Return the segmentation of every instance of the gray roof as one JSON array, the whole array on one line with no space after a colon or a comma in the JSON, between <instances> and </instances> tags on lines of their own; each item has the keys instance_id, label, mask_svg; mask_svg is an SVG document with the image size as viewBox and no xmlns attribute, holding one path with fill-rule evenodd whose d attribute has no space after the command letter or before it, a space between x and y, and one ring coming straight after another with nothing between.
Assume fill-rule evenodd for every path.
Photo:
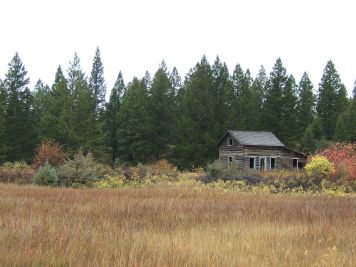
<instances>
[{"instance_id":1,"label":"gray roof","mask_svg":"<svg viewBox=\"0 0 356 267\"><path fill-rule=\"evenodd\" d=\"M278 147L282 147L286 146L271 132L257 131L238 131L231 130L227 131L242 145L255 146L265 146Z\"/></svg>"}]
</instances>

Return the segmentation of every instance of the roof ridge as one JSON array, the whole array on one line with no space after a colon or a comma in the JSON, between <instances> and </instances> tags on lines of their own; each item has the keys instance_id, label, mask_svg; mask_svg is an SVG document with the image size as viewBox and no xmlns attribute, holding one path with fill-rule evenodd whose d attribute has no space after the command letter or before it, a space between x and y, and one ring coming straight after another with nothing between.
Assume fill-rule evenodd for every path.
<instances>
[{"instance_id":1,"label":"roof ridge","mask_svg":"<svg viewBox=\"0 0 356 267\"><path fill-rule=\"evenodd\" d=\"M274 133L271 131L258 131L244 130L228 130L228 131L243 132L261 132L270 133Z\"/></svg>"},{"instance_id":2,"label":"roof ridge","mask_svg":"<svg viewBox=\"0 0 356 267\"><path fill-rule=\"evenodd\" d=\"M250 131L242 130L244 131L234 130L229 130L228 132L242 145L270 146L281 147L286 147L273 132L269 131Z\"/></svg>"}]
</instances>

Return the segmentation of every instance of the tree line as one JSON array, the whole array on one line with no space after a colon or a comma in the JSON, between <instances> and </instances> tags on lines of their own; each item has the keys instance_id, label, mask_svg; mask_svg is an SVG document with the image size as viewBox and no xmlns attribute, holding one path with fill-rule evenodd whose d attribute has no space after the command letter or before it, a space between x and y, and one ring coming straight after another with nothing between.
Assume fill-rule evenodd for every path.
<instances>
[{"instance_id":1,"label":"tree line","mask_svg":"<svg viewBox=\"0 0 356 267\"><path fill-rule=\"evenodd\" d=\"M183 168L190 168L194 166L203 166L217 157L217 142L227 129L273 131L288 147L306 152L314 151L333 141L356 141L356 85L352 97L348 98L346 89L332 61L327 62L319 85L316 90L306 72L299 82L284 68L281 58L277 59L269 76L262 65L256 77L252 77L249 70L244 70L238 63L231 74L226 64L217 57L211 66L205 55L182 79L175 68L170 72L163 60L152 78L148 72L141 78L134 77L131 82L125 83L120 71L107 103L106 99L107 89L104 77L104 70L99 48L97 48L89 78L82 70L79 57L75 54L66 72L59 66L55 75L54 83L50 86L39 80L31 91L28 86L30 81L23 63L17 52L8 65L8 70L3 81L0 80L0 162L24 160L31 161L35 147L43 141L52 140L62 145L71 156L81 149L85 152L90 151L98 161L104 162L133 164L149 162L164 158Z\"/></svg>"}]
</instances>

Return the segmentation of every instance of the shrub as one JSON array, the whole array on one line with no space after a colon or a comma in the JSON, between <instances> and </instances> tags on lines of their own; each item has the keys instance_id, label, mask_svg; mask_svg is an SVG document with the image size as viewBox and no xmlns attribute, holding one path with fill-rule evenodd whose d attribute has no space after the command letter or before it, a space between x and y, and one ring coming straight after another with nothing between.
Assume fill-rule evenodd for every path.
<instances>
[{"instance_id":1,"label":"shrub","mask_svg":"<svg viewBox=\"0 0 356 267\"><path fill-rule=\"evenodd\" d=\"M125 177L122 175L117 175L113 176L108 176L94 183L94 187L99 188L105 189L106 188L120 188L124 186L125 184Z\"/></svg>"},{"instance_id":2,"label":"shrub","mask_svg":"<svg viewBox=\"0 0 356 267\"><path fill-rule=\"evenodd\" d=\"M58 184L58 173L56 169L47 162L45 162L45 163L33 177L32 182L39 185L50 185L54 186Z\"/></svg>"},{"instance_id":3,"label":"shrub","mask_svg":"<svg viewBox=\"0 0 356 267\"><path fill-rule=\"evenodd\" d=\"M179 173L176 167L170 163L166 160L163 159L156 162L150 166L150 174L156 176L165 176L172 180L174 180L178 177Z\"/></svg>"},{"instance_id":4,"label":"shrub","mask_svg":"<svg viewBox=\"0 0 356 267\"><path fill-rule=\"evenodd\" d=\"M49 162L50 165L57 167L64 164L67 155L63 150L61 146L53 141L45 141L47 142L42 142L35 150L35 154L32 166L36 169L40 168L45 162Z\"/></svg>"},{"instance_id":5,"label":"shrub","mask_svg":"<svg viewBox=\"0 0 356 267\"><path fill-rule=\"evenodd\" d=\"M227 167L223 166L218 160L215 160L212 164L208 164L206 168L206 176L204 180L205 181L221 179L226 180L241 180L243 173L237 169L237 161L234 159L231 163L231 165Z\"/></svg>"},{"instance_id":6,"label":"shrub","mask_svg":"<svg viewBox=\"0 0 356 267\"><path fill-rule=\"evenodd\" d=\"M212 163L207 164L206 169L206 175L209 181L210 180L216 180L221 179L225 176L226 172L224 165L223 167L219 160L216 160Z\"/></svg>"},{"instance_id":7,"label":"shrub","mask_svg":"<svg viewBox=\"0 0 356 267\"><path fill-rule=\"evenodd\" d=\"M125 171L125 175L128 180L138 181L142 181L148 177L145 177L149 175L149 169L147 166L140 163L133 167L128 167Z\"/></svg>"},{"instance_id":8,"label":"shrub","mask_svg":"<svg viewBox=\"0 0 356 267\"><path fill-rule=\"evenodd\" d=\"M32 181L32 177L34 176L35 172L29 165L24 162L12 162L14 163L7 162L0 166L0 181L3 182L20 183L18 184L31 183Z\"/></svg>"},{"instance_id":9,"label":"shrub","mask_svg":"<svg viewBox=\"0 0 356 267\"><path fill-rule=\"evenodd\" d=\"M101 173L102 165L95 163L91 153L84 155L82 151L79 151L74 157L73 159L66 160L64 164L59 168L59 174L61 182L66 185L70 185L74 183L89 184L96 179L102 178L104 175Z\"/></svg>"},{"instance_id":10,"label":"shrub","mask_svg":"<svg viewBox=\"0 0 356 267\"><path fill-rule=\"evenodd\" d=\"M316 176L322 178L326 178L330 176L334 171L334 164L329 161L326 157L318 155L312 157L310 161L306 164L305 169L306 173L310 176Z\"/></svg>"},{"instance_id":11,"label":"shrub","mask_svg":"<svg viewBox=\"0 0 356 267\"><path fill-rule=\"evenodd\" d=\"M356 181L356 144L344 143L336 143L323 150L318 152L321 155L325 157L332 162L335 166L335 172L336 176L340 178L345 177L350 180Z\"/></svg>"},{"instance_id":12,"label":"shrub","mask_svg":"<svg viewBox=\"0 0 356 267\"><path fill-rule=\"evenodd\" d=\"M174 181L178 180L180 173L175 166L170 163L166 160L160 160L150 165L144 165L140 163L135 166L128 166L119 168L114 170L115 174L118 175L122 174L125 178L126 182L131 184L138 183L151 183L169 181Z\"/></svg>"}]
</instances>

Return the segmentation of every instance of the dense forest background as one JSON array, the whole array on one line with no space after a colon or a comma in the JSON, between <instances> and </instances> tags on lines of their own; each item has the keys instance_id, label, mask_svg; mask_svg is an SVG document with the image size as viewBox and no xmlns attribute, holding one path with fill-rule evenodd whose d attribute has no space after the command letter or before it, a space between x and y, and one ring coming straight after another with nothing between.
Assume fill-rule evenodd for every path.
<instances>
[{"instance_id":1,"label":"dense forest background","mask_svg":"<svg viewBox=\"0 0 356 267\"><path fill-rule=\"evenodd\" d=\"M347 92L332 61L327 62L318 88L314 88L308 74L304 73L299 83L284 67L281 58L277 59L269 76L262 65L256 77L251 77L250 70L244 70L238 63L231 74L226 64L217 57L211 66L205 56L182 79L175 68L170 72L163 61L152 78L148 72L141 78L134 77L131 82L125 83L120 71L107 103L106 99L107 89L104 77L104 71L99 48L96 51L90 75L86 75L81 68L79 56L75 54L66 72L59 66L55 75L55 82L50 86L39 80L31 91L28 87L30 81L18 53L12 58L4 80L0 80L0 164L6 161L31 160L33 156L35 147L43 141L53 140L61 144L71 156L81 149L85 152L91 151L98 161L109 163L123 163L132 164L150 162L164 157L181 168L190 168L194 166L203 166L208 162L217 158L217 142L227 129L273 131L288 147L306 152L311 152L323 147L334 141L356 141L356 82L352 97L348 98Z\"/></svg>"}]
</instances>

